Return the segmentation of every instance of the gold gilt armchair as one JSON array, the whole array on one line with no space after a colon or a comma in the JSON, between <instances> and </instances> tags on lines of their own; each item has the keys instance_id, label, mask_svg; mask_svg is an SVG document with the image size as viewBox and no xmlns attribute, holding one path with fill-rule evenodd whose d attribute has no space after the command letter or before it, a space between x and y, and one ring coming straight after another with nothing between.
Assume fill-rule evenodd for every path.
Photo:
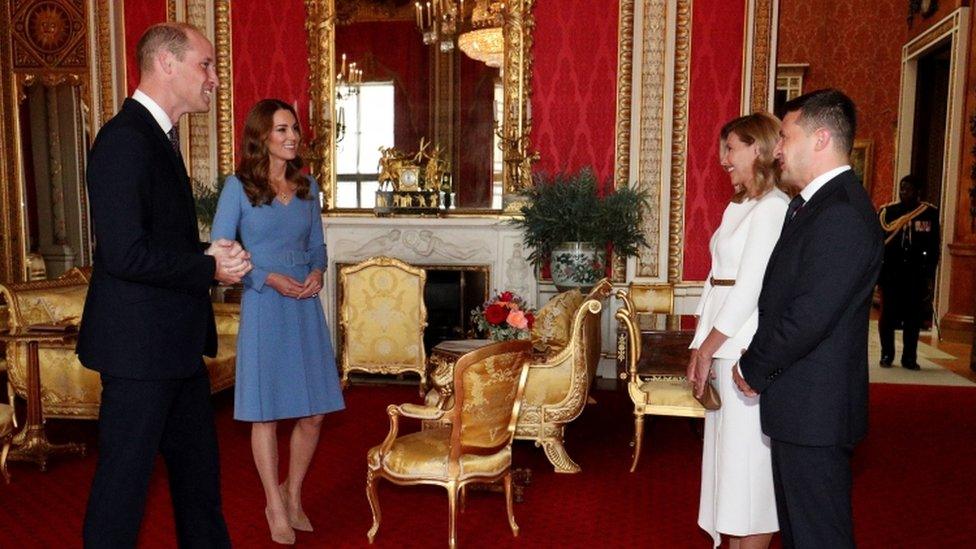
<instances>
[{"instance_id":1,"label":"gold gilt armchair","mask_svg":"<svg viewBox=\"0 0 976 549\"><path fill-rule=\"evenodd\" d=\"M421 395L426 385L426 356L422 337L428 320L424 299L426 271L390 257L374 257L355 265L343 267L340 271L340 364L343 388L348 386L350 372L357 371L372 374L400 374L406 372L416 372L420 377Z\"/></svg>"},{"instance_id":2,"label":"gold gilt armchair","mask_svg":"<svg viewBox=\"0 0 976 549\"><path fill-rule=\"evenodd\" d=\"M390 419L390 430L384 442L368 451L367 493L373 515L373 523L367 535L372 544L380 524L381 516L376 487L377 478L383 478L400 485L424 484L442 486L447 489L449 508L449 546L456 547L456 527L459 495L463 501L464 489L469 483L490 483L502 480L504 484L508 520L514 536L519 535L513 512L511 463L513 435L527 376L523 363L531 348L529 341L508 341L490 345L465 354L457 362L454 369L454 406L447 410L414 404L390 405L387 409ZM399 436L399 417L408 417L421 420L448 420L450 425Z\"/></svg>"},{"instance_id":3,"label":"gold gilt armchair","mask_svg":"<svg viewBox=\"0 0 976 549\"><path fill-rule=\"evenodd\" d=\"M38 352L41 385L40 390L44 418L97 419L100 407L101 381L99 374L82 366L75 352L75 341L70 341L64 344L42 344ZM10 328L20 328L39 323L80 324L92 269L86 267L72 269L57 279L0 285L0 295L7 304ZM218 337L218 357L204 357L210 375L211 392L217 392L233 385L235 380L236 344L240 306L236 304L215 303L214 308ZM9 343L6 350L9 391L26 400L28 392L27 381L27 346L23 343Z\"/></svg>"},{"instance_id":4,"label":"gold gilt armchair","mask_svg":"<svg viewBox=\"0 0 976 549\"><path fill-rule=\"evenodd\" d=\"M558 473L576 473L582 469L569 457L564 445L564 430L566 425L580 415L587 401L589 389L599 363L601 352L601 312L612 287L608 279L602 279L574 310L569 340L565 347L542 360L530 362L524 401L516 429L515 439L535 441L537 446L542 446L547 457Z\"/></svg>"},{"instance_id":5,"label":"gold gilt armchair","mask_svg":"<svg viewBox=\"0 0 976 549\"><path fill-rule=\"evenodd\" d=\"M638 369L641 357L642 343L638 312L647 313L673 314L673 286L667 285L638 286L632 284L629 292L617 289L616 296L623 304L614 316L623 325L626 341L627 389L634 406L634 435L631 443L633 447L633 459L630 472L635 472L642 446L644 415L655 415L703 418L705 410L693 396L683 371L670 374L666 373L642 376Z\"/></svg>"}]
</instances>

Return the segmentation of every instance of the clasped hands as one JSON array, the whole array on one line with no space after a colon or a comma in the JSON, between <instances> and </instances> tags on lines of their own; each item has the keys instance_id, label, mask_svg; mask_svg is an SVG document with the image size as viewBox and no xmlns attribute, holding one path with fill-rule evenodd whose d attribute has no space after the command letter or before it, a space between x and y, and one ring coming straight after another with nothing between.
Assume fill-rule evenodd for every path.
<instances>
[{"instance_id":1,"label":"clasped hands","mask_svg":"<svg viewBox=\"0 0 976 549\"><path fill-rule=\"evenodd\" d=\"M303 299L317 296L323 285L323 274L321 270L317 269L313 269L307 276L303 283L287 275L279 273L269 273L264 284L270 286L284 296L299 299Z\"/></svg>"},{"instance_id":2,"label":"clasped hands","mask_svg":"<svg viewBox=\"0 0 976 549\"><path fill-rule=\"evenodd\" d=\"M716 375L711 366L713 357L711 353L703 352L698 349L692 349L686 372L687 378L692 385L693 394L697 398L701 398L704 393L705 384L709 378L715 379ZM747 397L754 397L758 395L744 379L740 372L738 362L732 367L732 375L733 381L738 389ZM747 349L743 349L742 351L743 355Z\"/></svg>"},{"instance_id":3,"label":"clasped hands","mask_svg":"<svg viewBox=\"0 0 976 549\"><path fill-rule=\"evenodd\" d=\"M216 267L214 277L219 283L228 285L238 283L253 267L250 260L250 253L243 249L239 242L226 239L218 239L209 246L205 254L215 257Z\"/></svg>"}]
</instances>

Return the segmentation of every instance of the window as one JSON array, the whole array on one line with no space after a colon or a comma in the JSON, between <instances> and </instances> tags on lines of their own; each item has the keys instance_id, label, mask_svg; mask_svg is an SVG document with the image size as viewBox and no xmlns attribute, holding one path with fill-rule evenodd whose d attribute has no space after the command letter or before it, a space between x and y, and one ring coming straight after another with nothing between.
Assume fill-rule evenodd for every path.
<instances>
[{"instance_id":1,"label":"window","mask_svg":"<svg viewBox=\"0 0 976 549\"><path fill-rule=\"evenodd\" d=\"M379 148L392 146L394 142L394 87L392 82L368 82L353 88L356 93L347 93L336 101L338 124L336 160L337 188L335 207L340 208L373 208L375 204L375 193L378 188L378 162L380 158Z\"/></svg>"}]
</instances>

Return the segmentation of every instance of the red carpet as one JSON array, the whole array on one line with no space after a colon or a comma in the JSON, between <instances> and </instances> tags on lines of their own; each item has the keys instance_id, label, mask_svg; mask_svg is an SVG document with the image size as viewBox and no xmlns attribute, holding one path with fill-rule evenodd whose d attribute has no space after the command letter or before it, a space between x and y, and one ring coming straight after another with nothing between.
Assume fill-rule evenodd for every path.
<instances>
[{"instance_id":1,"label":"red carpet","mask_svg":"<svg viewBox=\"0 0 976 549\"><path fill-rule=\"evenodd\" d=\"M687 420L664 418L647 423L645 450L637 473L628 473L632 415L624 393L595 391L596 403L568 428L568 450L584 469L580 475L555 475L540 450L527 443L516 443L515 466L532 467L533 481L515 512L522 534L512 539L500 493L469 492L468 506L459 523L459 542L462 547L709 547L709 538L696 527L700 445ZM868 439L856 450L854 507L857 540L860 547L976 547L976 474L976 389L885 385L871 385L871 429ZM386 403L417 401L416 388L403 386L355 386L346 392L348 410L327 418L319 450L306 485L305 508L318 531L298 534L299 547L364 547L371 516L364 492L366 448L379 443L387 432ZM96 457L83 458L55 459L47 474L21 463L12 464L13 483L0 488L0 547L80 547L81 522ZM232 394L215 396L222 453L224 508L235 547L271 547L263 512L263 496L250 458L248 425L232 421ZM447 540L447 502L444 490L432 487L400 487L381 481L380 498L384 514L375 547L444 547ZM153 479L140 547L174 547L173 524L163 466ZM51 421L52 440L94 440L94 422Z\"/></svg>"}]
</instances>

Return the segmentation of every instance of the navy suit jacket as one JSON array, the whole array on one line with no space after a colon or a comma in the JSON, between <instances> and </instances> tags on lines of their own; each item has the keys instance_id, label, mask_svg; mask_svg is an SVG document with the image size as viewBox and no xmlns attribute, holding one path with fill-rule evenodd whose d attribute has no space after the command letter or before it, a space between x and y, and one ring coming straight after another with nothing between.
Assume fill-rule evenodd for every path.
<instances>
[{"instance_id":1,"label":"navy suit jacket","mask_svg":"<svg viewBox=\"0 0 976 549\"><path fill-rule=\"evenodd\" d=\"M134 379L175 379L199 374L203 355L215 356L217 339L209 291L215 271L215 259L204 254L198 235L193 196L184 164L149 111L136 101L127 98L118 114L99 131L89 155L87 182L96 243L92 278L86 299L76 353L87 368L118 377Z\"/></svg>"},{"instance_id":2,"label":"navy suit jacket","mask_svg":"<svg viewBox=\"0 0 976 549\"><path fill-rule=\"evenodd\" d=\"M758 329L739 365L746 382L762 395L760 410L763 432L773 439L800 445L821 446L853 444L863 438L867 429L868 398L867 343L871 295L880 269L883 251L882 231L871 201L853 170L840 173L820 188L785 227L768 263L758 304Z\"/></svg>"}]
</instances>

